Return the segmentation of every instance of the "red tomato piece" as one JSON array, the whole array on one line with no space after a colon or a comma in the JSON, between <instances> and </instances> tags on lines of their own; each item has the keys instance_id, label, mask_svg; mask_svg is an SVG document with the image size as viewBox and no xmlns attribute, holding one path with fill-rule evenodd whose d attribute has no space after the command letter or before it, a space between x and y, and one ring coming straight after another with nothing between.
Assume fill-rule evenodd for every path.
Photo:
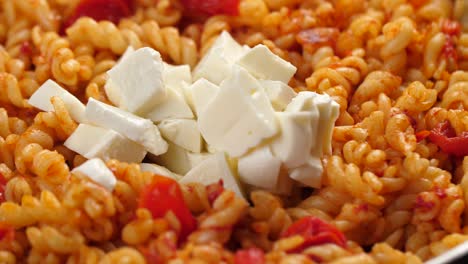
<instances>
[{"instance_id":1,"label":"red tomato piece","mask_svg":"<svg viewBox=\"0 0 468 264\"><path fill-rule=\"evenodd\" d=\"M439 146L442 151L448 154L452 154L453 155L462 157L468 155L468 131L463 132L460 136L456 136L455 132L449 121L446 121L441 123L433 129L428 137L432 142Z\"/></svg>"},{"instance_id":2,"label":"red tomato piece","mask_svg":"<svg viewBox=\"0 0 468 264\"><path fill-rule=\"evenodd\" d=\"M307 47L311 47L316 49L325 46L330 46L334 47L339 37L339 31L337 28L327 27L319 27L317 28L303 30L296 35L296 39L298 43Z\"/></svg>"},{"instance_id":3,"label":"red tomato piece","mask_svg":"<svg viewBox=\"0 0 468 264\"><path fill-rule=\"evenodd\" d=\"M221 179L218 183L214 183L207 186L206 185L206 190L208 195L208 199L210 202L210 204L213 204L216 199L223 193L224 189L223 184L223 180Z\"/></svg>"},{"instance_id":4,"label":"red tomato piece","mask_svg":"<svg viewBox=\"0 0 468 264\"><path fill-rule=\"evenodd\" d=\"M424 130L417 132L415 135L418 142L419 142L428 137L431 133L431 132L427 130Z\"/></svg>"},{"instance_id":5,"label":"red tomato piece","mask_svg":"<svg viewBox=\"0 0 468 264\"><path fill-rule=\"evenodd\" d=\"M444 19L442 22L441 31L445 34L452 36L459 36L461 33L461 24L457 21L453 21L448 19Z\"/></svg>"},{"instance_id":6,"label":"red tomato piece","mask_svg":"<svg viewBox=\"0 0 468 264\"><path fill-rule=\"evenodd\" d=\"M148 209L154 218L159 218L165 216L170 211L172 211L181 223L181 230L179 236L179 241L183 241L188 235L196 229L197 221L191 213L184 200L182 192L177 182L166 177L155 175L153 182L144 188L141 194L139 202L139 207Z\"/></svg>"},{"instance_id":7,"label":"red tomato piece","mask_svg":"<svg viewBox=\"0 0 468 264\"><path fill-rule=\"evenodd\" d=\"M0 204L4 202L5 200L5 189L7 182L7 181L1 173L0 175Z\"/></svg>"},{"instance_id":8,"label":"red tomato piece","mask_svg":"<svg viewBox=\"0 0 468 264\"><path fill-rule=\"evenodd\" d=\"M261 249L255 248L248 248L250 249L245 249L239 250L236 252L234 260L234 264L261 264L265 263L265 260L264 253Z\"/></svg>"},{"instance_id":9,"label":"red tomato piece","mask_svg":"<svg viewBox=\"0 0 468 264\"><path fill-rule=\"evenodd\" d=\"M14 228L8 226L0 222L0 242L3 241L10 241L14 240L15 235L15 231Z\"/></svg>"},{"instance_id":10,"label":"red tomato piece","mask_svg":"<svg viewBox=\"0 0 468 264\"><path fill-rule=\"evenodd\" d=\"M63 25L64 30L73 24L73 23L81 17L90 17L97 21L106 20L110 21L114 23L118 23L121 18L126 17L131 15L131 1L127 0L81 0L70 17L67 19Z\"/></svg>"},{"instance_id":11,"label":"red tomato piece","mask_svg":"<svg viewBox=\"0 0 468 264\"><path fill-rule=\"evenodd\" d=\"M215 15L224 15L237 16L239 13L239 8L240 0L181 0L182 4L188 14L199 14L212 16Z\"/></svg>"},{"instance_id":12,"label":"red tomato piece","mask_svg":"<svg viewBox=\"0 0 468 264\"><path fill-rule=\"evenodd\" d=\"M300 246L291 252L300 252L304 249L311 246L332 243L344 248L346 247L346 238L343 233L334 226L318 218L313 216L312 216L302 218L295 222L283 233L282 237L290 237L296 235L301 235L304 239L304 243Z\"/></svg>"}]
</instances>

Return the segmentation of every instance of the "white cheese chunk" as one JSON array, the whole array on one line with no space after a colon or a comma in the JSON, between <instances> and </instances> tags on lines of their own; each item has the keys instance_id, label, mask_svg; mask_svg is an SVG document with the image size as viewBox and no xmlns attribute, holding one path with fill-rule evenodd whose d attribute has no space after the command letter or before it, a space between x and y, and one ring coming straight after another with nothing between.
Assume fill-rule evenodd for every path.
<instances>
[{"instance_id":1,"label":"white cheese chunk","mask_svg":"<svg viewBox=\"0 0 468 264\"><path fill-rule=\"evenodd\" d=\"M263 147L258 148L244 156L238 159L238 169L239 177L242 182L267 189L275 189L277 185L281 164L282 163L280 159L272 155L271 151L268 145Z\"/></svg>"},{"instance_id":2,"label":"white cheese chunk","mask_svg":"<svg viewBox=\"0 0 468 264\"><path fill-rule=\"evenodd\" d=\"M192 84L189 88L190 92L191 91L194 109L198 117L200 114L216 95L219 89L220 88L216 85L203 78L201 78Z\"/></svg>"},{"instance_id":3,"label":"white cheese chunk","mask_svg":"<svg viewBox=\"0 0 468 264\"><path fill-rule=\"evenodd\" d=\"M118 107L129 111L136 114L142 114L146 113L156 105L162 102L166 99L166 89L163 83L163 73L164 67L159 53L151 48L142 48L133 52L124 58L107 73L109 77L106 90L109 91L107 95Z\"/></svg>"},{"instance_id":4,"label":"white cheese chunk","mask_svg":"<svg viewBox=\"0 0 468 264\"><path fill-rule=\"evenodd\" d=\"M190 119L194 118L193 112L185 100L184 96L177 91L173 89L167 89L167 97L165 101L159 104L152 109L146 116L148 118L155 122L159 122L165 119L173 118Z\"/></svg>"},{"instance_id":5,"label":"white cheese chunk","mask_svg":"<svg viewBox=\"0 0 468 264\"><path fill-rule=\"evenodd\" d=\"M202 146L202 140L201 135L198 129L197 123L195 120L185 119L166 119L161 122L158 126L164 138L170 141L187 150L194 152L201 152Z\"/></svg>"},{"instance_id":6,"label":"white cheese chunk","mask_svg":"<svg viewBox=\"0 0 468 264\"><path fill-rule=\"evenodd\" d=\"M261 44L256 46L250 50L241 57L237 63L246 69L254 76L259 79L280 81L286 83L291 79L297 70L295 66L279 57L273 53L264 45Z\"/></svg>"},{"instance_id":7,"label":"white cheese chunk","mask_svg":"<svg viewBox=\"0 0 468 264\"><path fill-rule=\"evenodd\" d=\"M325 94L315 94L314 103L317 107L320 113L318 129L317 130L317 138L322 140L317 141L315 147L312 152L315 156L320 157L324 154L331 154L331 142L333 129L335 122L339 115L339 104L334 101L329 95Z\"/></svg>"},{"instance_id":8,"label":"white cheese chunk","mask_svg":"<svg viewBox=\"0 0 468 264\"><path fill-rule=\"evenodd\" d=\"M224 79L230 75L231 67L247 50L234 40L228 32L223 31L209 50L194 69L193 74L194 80L204 78L215 84L219 85Z\"/></svg>"},{"instance_id":9,"label":"white cheese chunk","mask_svg":"<svg viewBox=\"0 0 468 264\"><path fill-rule=\"evenodd\" d=\"M181 175L185 175L189 170L213 154L207 153L194 153L187 150L169 141L169 147L167 152L157 157L153 155L149 156L152 161L156 163L164 166L170 170L176 173Z\"/></svg>"},{"instance_id":10,"label":"white cheese chunk","mask_svg":"<svg viewBox=\"0 0 468 264\"><path fill-rule=\"evenodd\" d=\"M188 65L182 65L176 66L168 64L164 62L163 80L166 87L172 89L174 89L182 93L183 91L183 85L184 83L188 84L192 83L192 76L190 70L190 66Z\"/></svg>"},{"instance_id":11,"label":"white cheese chunk","mask_svg":"<svg viewBox=\"0 0 468 264\"><path fill-rule=\"evenodd\" d=\"M95 158L89 160L77 167L72 170L71 172L78 176L85 176L87 177L96 183L102 186L109 191L112 192L115 186L117 181L115 176L112 172L101 159Z\"/></svg>"},{"instance_id":12,"label":"white cheese chunk","mask_svg":"<svg viewBox=\"0 0 468 264\"><path fill-rule=\"evenodd\" d=\"M86 107L86 117L89 122L94 125L113 130L144 146L146 150L155 155L159 155L164 153L168 150L168 145L165 140L161 137L158 127L154 125L151 121L140 117L123 110L101 102L92 98L90 98Z\"/></svg>"},{"instance_id":13,"label":"white cheese chunk","mask_svg":"<svg viewBox=\"0 0 468 264\"><path fill-rule=\"evenodd\" d=\"M242 188L231 168L223 153L218 153L211 156L207 159L202 162L189 171L179 182L185 184L195 182L201 183L205 185L216 183L222 180L225 188L234 192L240 197L246 198L243 193Z\"/></svg>"},{"instance_id":14,"label":"white cheese chunk","mask_svg":"<svg viewBox=\"0 0 468 264\"><path fill-rule=\"evenodd\" d=\"M117 85L113 83L112 79L108 79L105 84L104 87L105 92L107 97L114 105L119 106L121 105L122 99L121 97L122 95ZM122 56L119 59L114 67L127 57L135 52L135 50L132 46L128 46L126 50Z\"/></svg>"},{"instance_id":15,"label":"white cheese chunk","mask_svg":"<svg viewBox=\"0 0 468 264\"><path fill-rule=\"evenodd\" d=\"M297 94L291 87L284 83L279 81L263 80L259 80L260 84L264 87L265 91L269 98L275 111L283 111L291 101Z\"/></svg>"},{"instance_id":16,"label":"white cheese chunk","mask_svg":"<svg viewBox=\"0 0 468 264\"><path fill-rule=\"evenodd\" d=\"M314 134L312 132L311 122L318 120L318 115L313 113L305 112L288 113L286 112L278 112L276 113L281 129L281 134L272 143L272 149L275 156L280 158L288 168L294 168L305 163L309 155L312 146Z\"/></svg>"},{"instance_id":17,"label":"white cheese chunk","mask_svg":"<svg viewBox=\"0 0 468 264\"><path fill-rule=\"evenodd\" d=\"M84 104L73 95L63 88L58 84L52 80L49 79L37 89L35 93L31 96L28 102L31 105L43 111L54 111L54 108L51 102L51 98L55 96L60 98L64 103L71 117L77 122L81 123L86 122L85 113L85 108Z\"/></svg>"},{"instance_id":18,"label":"white cheese chunk","mask_svg":"<svg viewBox=\"0 0 468 264\"><path fill-rule=\"evenodd\" d=\"M290 177L295 180L307 186L315 188L320 188L321 186L323 169L322 164L319 158L314 157L310 157L307 162L307 163L299 167L290 170Z\"/></svg>"},{"instance_id":19,"label":"white cheese chunk","mask_svg":"<svg viewBox=\"0 0 468 264\"><path fill-rule=\"evenodd\" d=\"M141 163L140 166L141 171L145 172L149 172L162 176L168 177L178 181L179 180L183 177L182 176L175 173L164 167L157 164L149 163Z\"/></svg>"},{"instance_id":20,"label":"white cheese chunk","mask_svg":"<svg viewBox=\"0 0 468 264\"><path fill-rule=\"evenodd\" d=\"M140 163L147 153L142 145L130 140L116 132L112 130L81 123L76 130L72 134L65 142L64 145L71 150L89 159L96 158L100 158L106 161L110 159L116 159L120 161L131 163Z\"/></svg>"},{"instance_id":21,"label":"white cheese chunk","mask_svg":"<svg viewBox=\"0 0 468 264\"><path fill-rule=\"evenodd\" d=\"M230 77L223 81L217 94L199 115L198 120L199 129L206 142L218 150L227 152L232 157L238 157L243 155L250 149L260 144L263 140L274 136L278 131L276 120L274 115L274 111L263 89L259 84L248 72L241 68L234 66Z\"/></svg>"}]
</instances>

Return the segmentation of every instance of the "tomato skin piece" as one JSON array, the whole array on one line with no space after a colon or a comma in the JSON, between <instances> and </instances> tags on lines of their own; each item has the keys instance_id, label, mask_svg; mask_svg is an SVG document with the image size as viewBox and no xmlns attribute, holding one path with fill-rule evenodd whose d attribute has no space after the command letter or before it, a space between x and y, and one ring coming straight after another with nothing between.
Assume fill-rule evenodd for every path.
<instances>
[{"instance_id":1,"label":"tomato skin piece","mask_svg":"<svg viewBox=\"0 0 468 264\"><path fill-rule=\"evenodd\" d=\"M239 250L235 253L234 262L234 264L264 264L265 262L264 252L261 249L257 248L248 248L250 249L245 249Z\"/></svg>"},{"instance_id":2,"label":"tomato skin piece","mask_svg":"<svg viewBox=\"0 0 468 264\"><path fill-rule=\"evenodd\" d=\"M140 196L139 205L140 208L145 208L149 210L154 218L160 218L165 216L169 211L173 212L180 222L181 226L181 230L179 236L179 242L184 240L188 235L196 229L197 225L196 219L194 217L191 213L183 198L183 195L179 184L175 181L169 178L163 176L155 175L153 181L143 189Z\"/></svg>"},{"instance_id":3,"label":"tomato skin piece","mask_svg":"<svg viewBox=\"0 0 468 264\"><path fill-rule=\"evenodd\" d=\"M297 253L300 252L306 248L311 246L324 244L328 243L332 243L344 248L346 248L346 238L343 233L334 226L314 216L309 216L300 219L293 223L282 235L283 238L298 235L302 236L304 240L303 244L297 248L293 249L291 252Z\"/></svg>"},{"instance_id":4,"label":"tomato skin piece","mask_svg":"<svg viewBox=\"0 0 468 264\"><path fill-rule=\"evenodd\" d=\"M332 46L334 50L339 37L339 31L337 28L329 27L319 27L315 28L303 30L296 35L297 42L307 48L316 49L325 46Z\"/></svg>"},{"instance_id":5,"label":"tomato skin piece","mask_svg":"<svg viewBox=\"0 0 468 264\"><path fill-rule=\"evenodd\" d=\"M5 195L5 189L7 182L7 181L1 173L0 176L0 204L4 202L6 200ZM1 229L1 224L0 227Z\"/></svg>"},{"instance_id":6,"label":"tomato skin piece","mask_svg":"<svg viewBox=\"0 0 468 264\"><path fill-rule=\"evenodd\" d=\"M239 8L240 0L182 0L181 2L185 9L186 13L196 16L197 15L206 15L210 16L217 15L224 15L235 16L239 15Z\"/></svg>"},{"instance_id":7,"label":"tomato skin piece","mask_svg":"<svg viewBox=\"0 0 468 264\"><path fill-rule=\"evenodd\" d=\"M449 121L444 121L438 125L433 129L428 137L432 142L439 146L439 148L444 152L456 156L460 156L462 157L468 155L468 131L463 132L460 136L456 136L455 132Z\"/></svg>"},{"instance_id":8,"label":"tomato skin piece","mask_svg":"<svg viewBox=\"0 0 468 264\"><path fill-rule=\"evenodd\" d=\"M5 241L10 241L14 240L15 236L15 229L1 222L0 223L0 242Z\"/></svg>"},{"instance_id":9,"label":"tomato skin piece","mask_svg":"<svg viewBox=\"0 0 468 264\"><path fill-rule=\"evenodd\" d=\"M69 27L77 20L81 17L90 17L97 21L107 20L117 24L121 18L126 17L131 15L131 0L81 0L79 4L78 4L70 17L66 20L62 26L63 31L64 30Z\"/></svg>"}]
</instances>

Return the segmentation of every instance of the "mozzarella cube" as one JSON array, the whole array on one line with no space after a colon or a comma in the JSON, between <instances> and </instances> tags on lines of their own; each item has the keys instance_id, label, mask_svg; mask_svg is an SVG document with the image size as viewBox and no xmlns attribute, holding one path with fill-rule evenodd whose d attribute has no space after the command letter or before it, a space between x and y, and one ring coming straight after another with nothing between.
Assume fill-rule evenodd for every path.
<instances>
[{"instance_id":1,"label":"mozzarella cube","mask_svg":"<svg viewBox=\"0 0 468 264\"><path fill-rule=\"evenodd\" d=\"M112 130L81 123L76 130L70 136L65 142L64 145L71 150L89 159L96 158L100 158L106 161L110 159L116 159L123 162L134 163L139 163L142 161L146 154L144 147L137 143L128 139L127 138Z\"/></svg>"},{"instance_id":2,"label":"mozzarella cube","mask_svg":"<svg viewBox=\"0 0 468 264\"><path fill-rule=\"evenodd\" d=\"M112 172L101 159L95 158L89 160L77 167L70 171L78 176L85 176L93 181L98 184L102 186L109 191L112 192L117 182L116 178Z\"/></svg>"},{"instance_id":3,"label":"mozzarella cube","mask_svg":"<svg viewBox=\"0 0 468 264\"><path fill-rule=\"evenodd\" d=\"M237 63L246 69L254 76L259 79L280 81L284 83L288 83L293 76L297 70L295 66L279 57L273 53L264 45L261 44L256 46L250 50L241 57Z\"/></svg>"},{"instance_id":4,"label":"mozzarella cube","mask_svg":"<svg viewBox=\"0 0 468 264\"><path fill-rule=\"evenodd\" d=\"M169 141L169 147L167 152L159 156L150 156L151 160L156 163L164 166L170 170L178 174L182 175L186 174L189 170L207 158L212 154L208 153L193 153Z\"/></svg>"},{"instance_id":5,"label":"mozzarella cube","mask_svg":"<svg viewBox=\"0 0 468 264\"><path fill-rule=\"evenodd\" d=\"M185 100L184 96L177 91L173 89L168 89L167 97L165 101L154 107L146 116L148 118L155 122L159 122L165 119L173 118L178 119L190 119L194 118L193 113L189 106Z\"/></svg>"},{"instance_id":6,"label":"mozzarella cube","mask_svg":"<svg viewBox=\"0 0 468 264\"><path fill-rule=\"evenodd\" d=\"M268 96L273 107L277 111L283 111L292 100L297 94L292 88L283 82L267 80L259 80L260 84L264 87L265 91Z\"/></svg>"},{"instance_id":7,"label":"mozzarella cube","mask_svg":"<svg viewBox=\"0 0 468 264\"><path fill-rule=\"evenodd\" d=\"M271 151L268 145L257 149L252 152L238 159L238 169L239 177L242 182L266 189L275 189L277 185L281 164L282 163L280 159L272 155Z\"/></svg>"},{"instance_id":8,"label":"mozzarella cube","mask_svg":"<svg viewBox=\"0 0 468 264\"><path fill-rule=\"evenodd\" d=\"M331 143L334 124L337 119L339 115L340 109L339 104L334 101L329 95L325 94L315 94L314 102L318 109L320 114L319 119L319 123L317 131L317 138L322 140L318 140L315 147L312 152L315 156L320 157L324 154L330 154L332 150L331 149Z\"/></svg>"},{"instance_id":9,"label":"mozzarella cube","mask_svg":"<svg viewBox=\"0 0 468 264\"><path fill-rule=\"evenodd\" d=\"M290 170L290 177L295 180L307 186L315 188L320 188L321 186L323 170L323 167L320 159L315 157L310 157L307 162L307 163L299 167Z\"/></svg>"},{"instance_id":10,"label":"mozzarella cube","mask_svg":"<svg viewBox=\"0 0 468 264\"><path fill-rule=\"evenodd\" d=\"M155 155L159 155L164 153L168 150L168 145L164 139L162 138L157 126L154 125L151 121L132 114L128 112L101 102L94 99L90 98L86 107L86 117L89 122L97 126L113 130L142 145L146 150Z\"/></svg>"},{"instance_id":11,"label":"mozzarella cube","mask_svg":"<svg viewBox=\"0 0 468 264\"><path fill-rule=\"evenodd\" d=\"M185 119L166 119L161 122L158 126L164 138L187 150L194 152L201 152L202 146L202 140L201 135L198 129L197 123L195 120Z\"/></svg>"},{"instance_id":12,"label":"mozzarella cube","mask_svg":"<svg viewBox=\"0 0 468 264\"><path fill-rule=\"evenodd\" d=\"M182 93L183 91L183 85L184 83L188 84L192 83L192 76L190 70L190 66L188 65L184 65L176 66L168 64L164 62L163 80L166 87L167 88L174 89Z\"/></svg>"},{"instance_id":13,"label":"mozzarella cube","mask_svg":"<svg viewBox=\"0 0 468 264\"><path fill-rule=\"evenodd\" d=\"M51 98L55 96L60 98L64 103L71 117L77 122L81 123L86 122L85 113L85 108L84 104L73 95L63 88L58 84L52 80L48 79L45 83L40 86L30 98L28 102L31 105L43 111L51 112L55 110L51 102Z\"/></svg>"},{"instance_id":14,"label":"mozzarella cube","mask_svg":"<svg viewBox=\"0 0 468 264\"><path fill-rule=\"evenodd\" d=\"M318 118L318 114L303 112L292 113L280 112L276 113L281 129L281 134L272 143L271 147L275 156L281 159L288 168L294 168L303 164L306 162L311 150L314 135L312 131L311 123L315 121L316 124Z\"/></svg>"},{"instance_id":15,"label":"mozzarella cube","mask_svg":"<svg viewBox=\"0 0 468 264\"><path fill-rule=\"evenodd\" d=\"M135 51L124 58L110 70L107 73L109 78L106 90L108 96L118 107L129 111L136 114L144 114L166 99L166 89L163 83L163 75L164 67L159 53L151 48L142 48Z\"/></svg>"},{"instance_id":16,"label":"mozzarella cube","mask_svg":"<svg viewBox=\"0 0 468 264\"><path fill-rule=\"evenodd\" d=\"M140 166L141 171L146 172L151 172L151 173L166 177L171 178L178 181L179 180L183 177L182 176L177 174L162 166L156 164L148 163L141 163Z\"/></svg>"},{"instance_id":17,"label":"mozzarella cube","mask_svg":"<svg viewBox=\"0 0 468 264\"><path fill-rule=\"evenodd\" d=\"M205 79L201 78L192 84L189 88L191 92L192 96L194 110L195 110L198 117L200 114L216 95L219 89L219 87Z\"/></svg>"},{"instance_id":18,"label":"mozzarella cube","mask_svg":"<svg viewBox=\"0 0 468 264\"><path fill-rule=\"evenodd\" d=\"M243 193L242 188L225 157L224 153L218 153L213 155L196 166L187 173L179 182L183 184L196 182L201 183L205 185L216 183L222 180L225 188L234 192L240 197L245 198Z\"/></svg>"},{"instance_id":19,"label":"mozzarella cube","mask_svg":"<svg viewBox=\"0 0 468 264\"><path fill-rule=\"evenodd\" d=\"M232 38L229 32L223 31L209 50L194 69L193 74L194 80L204 78L213 83L219 85L224 79L230 75L231 71L231 66L244 54L246 50Z\"/></svg>"},{"instance_id":20,"label":"mozzarella cube","mask_svg":"<svg viewBox=\"0 0 468 264\"><path fill-rule=\"evenodd\" d=\"M198 120L199 129L206 142L218 150L227 152L232 157L239 157L243 155L250 149L260 144L263 140L274 136L278 131L278 129L273 109L263 89L255 79L246 71L239 67L233 67L233 71L230 77L223 81L217 94L199 115Z\"/></svg>"}]
</instances>

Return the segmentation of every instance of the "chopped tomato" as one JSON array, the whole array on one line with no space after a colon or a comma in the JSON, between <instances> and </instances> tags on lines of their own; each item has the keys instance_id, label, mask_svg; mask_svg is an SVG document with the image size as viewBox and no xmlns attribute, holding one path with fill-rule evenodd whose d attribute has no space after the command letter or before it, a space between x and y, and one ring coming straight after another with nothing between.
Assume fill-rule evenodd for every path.
<instances>
[{"instance_id":1,"label":"chopped tomato","mask_svg":"<svg viewBox=\"0 0 468 264\"><path fill-rule=\"evenodd\" d=\"M442 21L441 31L445 34L452 36L459 36L461 33L461 26L459 22L446 19Z\"/></svg>"},{"instance_id":2,"label":"chopped tomato","mask_svg":"<svg viewBox=\"0 0 468 264\"><path fill-rule=\"evenodd\" d=\"M224 189L223 184L223 180L221 180L217 183L211 184L205 187L208 195L208 199L212 205L216 199L223 193Z\"/></svg>"},{"instance_id":3,"label":"chopped tomato","mask_svg":"<svg viewBox=\"0 0 468 264\"><path fill-rule=\"evenodd\" d=\"M303 45L306 47L311 47L315 49L325 46L332 46L334 47L339 37L339 31L337 28L327 27L320 27L316 28L303 30L296 35L296 38L299 44Z\"/></svg>"},{"instance_id":4,"label":"chopped tomato","mask_svg":"<svg viewBox=\"0 0 468 264\"><path fill-rule=\"evenodd\" d=\"M14 228L8 226L0 222L0 242L3 241L7 240L10 241L14 240L15 233Z\"/></svg>"},{"instance_id":5,"label":"chopped tomato","mask_svg":"<svg viewBox=\"0 0 468 264\"><path fill-rule=\"evenodd\" d=\"M449 121L444 121L438 125L433 129L428 137L432 142L439 146L442 151L448 154L451 154L457 156L464 156L468 155L468 131L463 132L460 136L456 136L455 132Z\"/></svg>"},{"instance_id":6,"label":"chopped tomato","mask_svg":"<svg viewBox=\"0 0 468 264\"><path fill-rule=\"evenodd\" d=\"M414 8L418 9L423 6L427 4L428 2L428 0L410 0L409 2Z\"/></svg>"},{"instance_id":7,"label":"chopped tomato","mask_svg":"<svg viewBox=\"0 0 468 264\"><path fill-rule=\"evenodd\" d=\"M1 203L5 201L5 189L7 182L7 181L1 173L0 175L0 203Z\"/></svg>"},{"instance_id":8,"label":"chopped tomato","mask_svg":"<svg viewBox=\"0 0 468 264\"><path fill-rule=\"evenodd\" d=\"M110 21L114 23L118 23L121 18L126 17L131 15L131 1L127 0L81 0L70 17L65 21L63 25L63 29L65 29L72 25L73 23L81 17L90 17L97 21L106 20Z\"/></svg>"},{"instance_id":9,"label":"chopped tomato","mask_svg":"<svg viewBox=\"0 0 468 264\"><path fill-rule=\"evenodd\" d=\"M148 209L154 218L159 218L164 216L171 210L181 223L181 230L179 235L180 241L184 240L188 235L196 229L197 222L184 201L182 192L177 182L166 177L155 175L153 182L144 188L141 194L139 202L139 207Z\"/></svg>"},{"instance_id":10,"label":"chopped tomato","mask_svg":"<svg viewBox=\"0 0 468 264\"><path fill-rule=\"evenodd\" d=\"M164 261L162 257L151 247L142 247L138 249L143 255L148 263L151 264L157 264L164 263Z\"/></svg>"},{"instance_id":11,"label":"chopped tomato","mask_svg":"<svg viewBox=\"0 0 468 264\"><path fill-rule=\"evenodd\" d=\"M301 235L304 239L303 244L291 251L293 252L300 252L304 249L311 246L332 243L344 248L346 245L346 238L343 233L334 226L314 216L309 216L300 219L294 223L283 233L282 237L290 237L296 235Z\"/></svg>"},{"instance_id":12,"label":"chopped tomato","mask_svg":"<svg viewBox=\"0 0 468 264\"><path fill-rule=\"evenodd\" d=\"M431 133L431 132L427 130L424 130L417 132L415 135L418 142L419 142L428 137Z\"/></svg>"},{"instance_id":13,"label":"chopped tomato","mask_svg":"<svg viewBox=\"0 0 468 264\"><path fill-rule=\"evenodd\" d=\"M239 13L239 8L240 0L181 0L182 4L185 9L187 14L196 14L213 16L214 15L224 15L237 16Z\"/></svg>"},{"instance_id":14,"label":"chopped tomato","mask_svg":"<svg viewBox=\"0 0 468 264\"><path fill-rule=\"evenodd\" d=\"M442 49L442 54L448 59L453 59L455 62L458 58L458 56L454 40L453 39L450 35L446 35L446 40Z\"/></svg>"},{"instance_id":15,"label":"chopped tomato","mask_svg":"<svg viewBox=\"0 0 468 264\"><path fill-rule=\"evenodd\" d=\"M28 56L31 56L33 52L32 46L30 42L29 41L25 41L21 44L20 49L21 54Z\"/></svg>"},{"instance_id":16,"label":"chopped tomato","mask_svg":"<svg viewBox=\"0 0 468 264\"><path fill-rule=\"evenodd\" d=\"M234 264L261 264L265 263L265 260L264 253L261 249L255 248L248 248L250 249L245 249L239 250L236 252L234 260Z\"/></svg>"}]
</instances>

